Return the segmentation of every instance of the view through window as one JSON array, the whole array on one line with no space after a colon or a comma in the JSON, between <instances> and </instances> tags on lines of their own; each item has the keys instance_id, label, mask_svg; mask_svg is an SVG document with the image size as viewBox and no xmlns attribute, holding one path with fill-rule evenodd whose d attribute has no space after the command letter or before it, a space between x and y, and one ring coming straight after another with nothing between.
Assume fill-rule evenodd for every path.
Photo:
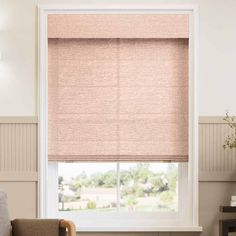
<instances>
[{"instance_id":1,"label":"view through window","mask_svg":"<svg viewBox=\"0 0 236 236\"><path fill-rule=\"evenodd\" d=\"M58 163L58 189L59 211L97 211L101 212L116 211L141 211L176 212L178 209L178 164L174 163Z\"/></svg>"}]
</instances>

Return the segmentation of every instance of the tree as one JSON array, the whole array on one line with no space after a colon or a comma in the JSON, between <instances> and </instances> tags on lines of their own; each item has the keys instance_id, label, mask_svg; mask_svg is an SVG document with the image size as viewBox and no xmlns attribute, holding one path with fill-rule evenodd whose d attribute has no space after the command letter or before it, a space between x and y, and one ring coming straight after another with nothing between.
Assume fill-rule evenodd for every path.
<instances>
[{"instance_id":1,"label":"tree","mask_svg":"<svg viewBox=\"0 0 236 236\"><path fill-rule=\"evenodd\" d=\"M64 180L62 176L59 176L58 179L58 184L61 185L62 185L62 184Z\"/></svg>"}]
</instances>

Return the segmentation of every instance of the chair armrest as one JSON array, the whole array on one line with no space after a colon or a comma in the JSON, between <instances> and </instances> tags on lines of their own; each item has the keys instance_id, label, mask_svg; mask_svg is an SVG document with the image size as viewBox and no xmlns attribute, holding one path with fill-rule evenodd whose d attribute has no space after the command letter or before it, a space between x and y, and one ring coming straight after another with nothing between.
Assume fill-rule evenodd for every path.
<instances>
[{"instance_id":1,"label":"chair armrest","mask_svg":"<svg viewBox=\"0 0 236 236\"><path fill-rule=\"evenodd\" d=\"M62 220L59 222L59 227L62 228L66 228L68 231L68 236L76 236L76 229L74 223L72 221Z\"/></svg>"},{"instance_id":2,"label":"chair armrest","mask_svg":"<svg viewBox=\"0 0 236 236\"><path fill-rule=\"evenodd\" d=\"M40 235L51 236L56 236L63 235L65 236L67 230L67 236L76 236L76 232L74 223L70 221L63 220L57 219L16 219L12 221L11 222L12 228L12 232L14 236L36 236ZM59 231L59 235L58 234L58 229ZM1 236L1 231L0 234Z\"/></svg>"}]
</instances>

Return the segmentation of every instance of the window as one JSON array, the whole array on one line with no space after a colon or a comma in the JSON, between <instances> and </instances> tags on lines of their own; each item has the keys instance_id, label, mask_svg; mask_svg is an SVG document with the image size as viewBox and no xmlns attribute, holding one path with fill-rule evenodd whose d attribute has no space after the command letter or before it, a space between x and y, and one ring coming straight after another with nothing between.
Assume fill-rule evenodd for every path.
<instances>
[{"instance_id":1,"label":"window","mask_svg":"<svg viewBox=\"0 0 236 236\"><path fill-rule=\"evenodd\" d=\"M47 22L47 37L43 38L44 46L41 51L48 49L47 56L42 66L48 76L41 76L41 101L40 146L41 176L46 179L41 182L41 216L72 219L81 231L131 230L138 231L155 230L159 227L198 227L197 202L197 127L194 84L194 58L193 47L192 10L176 12L160 12L129 14L113 14L101 13L85 14L79 10L69 14L45 14L43 22Z\"/></svg>"},{"instance_id":2,"label":"window","mask_svg":"<svg viewBox=\"0 0 236 236\"><path fill-rule=\"evenodd\" d=\"M70 219L74 221L82 231L108 229L111 225L113 229L120 230L121 228L124 230L136 229L140 227L145 231L149 228L176 226L182 226L187 223L188 209L186 206L188 199L188 194L189 190L187 181L188 165L185 163L141 163L128 163L124 162L118 163L78 163L50 162L48 167L48 203L49 201L47 216Z\"/></svg>"},{"instance_id":3,"label":"window","mask_svg":"<svg viewBox=\"0 0 236 236\"><path fill-rule=\"evenodd\" d=\"M159 163L72 163L58 163L58 207L59 211L86 211L109 212L111 211L134 212L138 211L143 212L178 212L178 164L171 163L167 164Z\"/></svg>"}]
</instances>

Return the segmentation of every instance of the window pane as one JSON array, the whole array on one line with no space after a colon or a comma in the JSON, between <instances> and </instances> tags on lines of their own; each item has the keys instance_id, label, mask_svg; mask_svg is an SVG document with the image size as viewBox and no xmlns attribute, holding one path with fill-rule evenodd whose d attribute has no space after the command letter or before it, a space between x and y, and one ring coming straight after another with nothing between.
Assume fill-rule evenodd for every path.
<instances>
[{"instance_id":1,"label":"window pane","mask_svg":"<svg viewBox=\"0 0 236 236\"><path fill-rule=\"evenodd\" d=\"M70 211L74 210L85 211L111 211L116 209L116 191L117 167L116 163L58 163L58 186L59 208L60 211Z\"/></svg>"},{"instance_id":2,"label":"window pane","mask_svg":"<svg viewBox=\"0 0 236 236\"><path fill-rule=\"evenodd\" d=\"M162 163L120 163L120 211L166 211L170 212L177 211L178 203L178 164Z\"/></svg>"}]
</instances>

